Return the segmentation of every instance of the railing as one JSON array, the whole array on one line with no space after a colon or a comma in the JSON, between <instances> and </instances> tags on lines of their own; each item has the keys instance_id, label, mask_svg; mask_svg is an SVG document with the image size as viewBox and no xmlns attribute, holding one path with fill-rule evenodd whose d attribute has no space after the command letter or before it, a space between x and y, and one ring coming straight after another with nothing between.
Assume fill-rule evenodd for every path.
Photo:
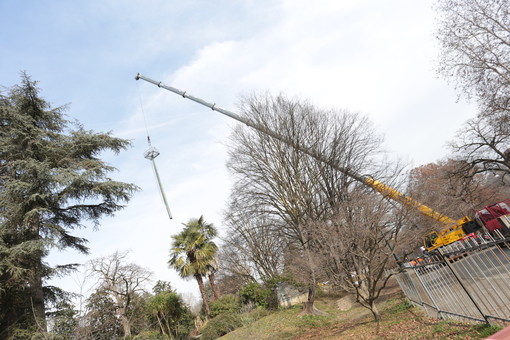
<instances>
[{"instance_id":1,"label":"railing","mask_svg":"<svg viewBox=\"0 0 510 340\"><path fill-rule=\"evenodd\" d=\"M464 240L442 247L435 252L412 260L391 271L395 276L401 288L408 299L423 308L429 316L437 318L476 321L494 323L510 323L510 238L504 238L500 235L481 234L483 235L472 235Z\"/></svg>"}]
</instances>

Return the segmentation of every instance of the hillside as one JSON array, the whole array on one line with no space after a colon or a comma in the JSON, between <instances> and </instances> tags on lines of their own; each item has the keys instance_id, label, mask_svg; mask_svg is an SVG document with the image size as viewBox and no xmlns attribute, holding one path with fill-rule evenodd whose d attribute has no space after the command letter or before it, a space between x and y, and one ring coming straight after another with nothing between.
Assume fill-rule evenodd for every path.
<instances>
[{"instance_id":1,"label":"hillside","mask_svg":"<svg viewBox=\"0 0 510 340\"><path fill-rule=\"evenodd\" d=\"M317 307L321 310L327 312L327 316L318 316L302 315L300 307L298 306L285 310L277 311L253 323L237 329L221 338L225 340L244 339L366 339L482 339L495 332L501 328L490 326L437 320L426 317L422 312L420 308L410 305L405 299L394 282L386 291L380 299L379 304L383 319L380 325L380 333L376 334L376 325L373 321L370 311L356 304L345 312L338 309L337 303L340 296L329 295L321 296L318 300Z\"/></svg>"}]
</instances>

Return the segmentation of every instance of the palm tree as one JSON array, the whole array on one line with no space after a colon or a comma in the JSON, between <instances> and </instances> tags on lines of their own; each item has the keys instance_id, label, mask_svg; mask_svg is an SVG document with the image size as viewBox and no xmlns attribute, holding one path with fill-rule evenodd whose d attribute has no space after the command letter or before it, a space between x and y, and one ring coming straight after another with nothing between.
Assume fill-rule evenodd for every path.
<instances>
[{"instance_id":1,"label":"palm tree","mask_svg":"<svg viewBox=\"0 0 510 340\"><path fill-rule=\"evenodd\" d=\"M217 236L217 229L210 223L206 223L202 216L197 220L193 220L193 227L197 228L205 237L209 241ZM214 299L218 299L220 295L219 291L215 283L215 273L217 269L216 260L216 256L213 257L207 266L206 274L207 274L209 281L214 297Z\"/></svg>"},{"instance_id":2,"label":"palm tree","mask_svg":"<svg viewBox=\"0 0 510 340\"><path fill-rule=\"evenodd\" d=\"M216 245L212 240L217 234L217 231L212 224L206 223L202 216L198 219L191 219L188 223L184 224L185 228L178 234L171 237L173 239L169 262L170 266L177 270L181 277L187 279L194 277L198 284L205 308L206 314L209 315L209 308L202 276L213 273L215 258L218 249ZM211 286L214 292L214 282Z\"/></svg>"}]
</instances>

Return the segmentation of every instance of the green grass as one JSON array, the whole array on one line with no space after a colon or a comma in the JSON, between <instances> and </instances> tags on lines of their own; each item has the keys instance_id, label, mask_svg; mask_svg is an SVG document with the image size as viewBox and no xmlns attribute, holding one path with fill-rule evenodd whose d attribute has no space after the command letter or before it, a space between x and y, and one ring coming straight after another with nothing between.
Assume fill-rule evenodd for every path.
<instances>
[{"instance_id":1,"label":"green grass","mask_svg":"<svg viewBox=\"0 0 510 340\"><path fill-rule=\"evenodd\" d=\"M474 327L479 333L483 338L487 337L497 332L502 329L503 329L503 327L495 325L485 324L477 324L479 325L475 325Z\"/></svg>"}]
</instances>

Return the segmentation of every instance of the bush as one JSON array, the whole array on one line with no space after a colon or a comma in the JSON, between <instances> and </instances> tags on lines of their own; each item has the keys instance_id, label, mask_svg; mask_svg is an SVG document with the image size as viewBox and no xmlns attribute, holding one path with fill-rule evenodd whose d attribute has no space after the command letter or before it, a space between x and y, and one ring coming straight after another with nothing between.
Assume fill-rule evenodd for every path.
<instances>
[{"instance_id":1,"label":"bush","mask_svg":"<svg viewBox=\"0 0 510 340\"><path fill-rule=\"evenodd\" d=\"M248 313L256 309L261 308L261 307L256 306L254 302L251 301L245 304L241 304L241 307L239 311L242 314Z\"/></svg>"},{"instance_id":2,"label":"bush","mask_svg":"<svg viewBox=\"0 0 510 340\"><path fill-rule=\"evenodd\" d=\"M262 285L257 282L252 282L242 287L239 291L240 300L243 305L255 304L257 307L261 307L267 309L278 309L279 305L276 289L280 283L285 282L293 286L300 287L297 283L289 277L285 276L278 276L266 280Z\"/></svg>"},{"instance_id":3,"label":"bush","mask_svg":"<svg viewBox=\"0 0 510 340\"><path fill-rule=\"evenodd\" d=\"M242 287L239 292L239 295L243 304L247 304L251 302L260 307L268 308L271 295L273 294L272 289L268 288L264 288L263 286L256 282L252 282Z\"/></svg>"},{"instance_id":4,"label":"bush","mask_svg":"<svg viewBox=\"0 0 510 340\"><path fill-rule=\"evenodd\" d=\"M223 313L208 321L202 331L202 335L201 340L211 340L216 339L242 326L242 323L239 314L228 312L230 313Z\"/></svg>"},{"instance_id":5,"label":"bush","mask_svg":"<svg viewBox=\"0 0 510 340\"><path fill-rule=\"evenodd\" d=\"M225 295L217 300L210 303L210 313L211 319L221 314L228 312L234 313L239 311L241 306L239 298L234 295Z\"/></svg>"}]
</instances>

